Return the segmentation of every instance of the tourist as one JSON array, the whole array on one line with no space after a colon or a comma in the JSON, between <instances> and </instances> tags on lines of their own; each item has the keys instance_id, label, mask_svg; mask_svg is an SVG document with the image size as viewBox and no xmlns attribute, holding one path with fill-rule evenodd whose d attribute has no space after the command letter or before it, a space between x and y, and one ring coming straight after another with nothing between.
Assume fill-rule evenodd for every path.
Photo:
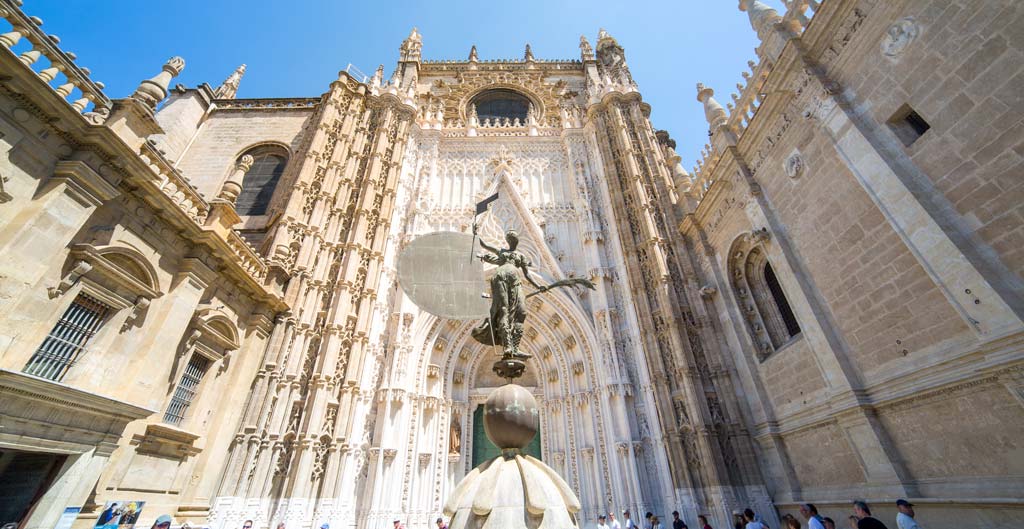
<instances>
[{"instance_id":1,"label":"tourist","mask_svg":"<svg viewBox=\"0 0 1024 529\"><path fill-rule=\"evenodd\" d=\"M448 528L447 524L445 524L442 517L438 517L436 520L436 524L438 529L448 529Z\"/></svg>"},{"instance_id":2,"label":"tourist","mask_svg":"<svg viewBox=\"0 0 1024 529\"><path fill-rule=\"evenodd\" d=\"M825 529L821 519L815 506L812 504L806 503L808 504L802 504L799 509L800 514L808 521L808 529Z\"/></svg>"},{"instance_id":3,"label":"tourist","mask_svg":"<svg viewBox=\"0 0 1024 529\"><path fill-rule=\"evenodd\" d=\"M253 524L253 520L245 520L242 525L242 529L252 529Z\"/></svg>"},{"instance_id":4,"label":"tourist","mask_svg":"<svg viewBox=\"0 0 1024 529\"><path fill-rule=\"evenodd\" d=\"M791 516L786 519L785 525L786 529L801 529L801 525L799 521L795 517Z\"/></svg>"},{"instance_id":5,"label":"tourist","mask_svg":"<svg viewBox=\"0 0 1024 529\"><path fill-rule=\"evenodd\" d=\"M756 518L757 517L753 511L749 507L743 511L743 516L746 521L745 529L765 529L768 527Z\"/></svg>"},{"instance_id":6,"label":"tourist","mask_svg":"<svg viewBox=\"0 0 1024 529\"><path fill-rule=\"evenodd\" d=\"M623 510L624 522L624 529L637 529L637 525L633 522L631 518L631 514L629 510Z\"/></svg>"},{"instance_id":7,"label":"tourist","mask_svg":"<svg viewBox=\"0 0 1024 529\"><path fill-rule=\"evenodd\" d=\"M856 501L853 503L854 509L854 514L857 519L857 529L888 529L886 525L872 516L868 505L863 501Z\"/></svg>"},{"instance_id":8,"label":"tourist","mask_svg":"<svg viewBox=\"0 0 1024 529\"><path fill-rule=\"evenodd\" d=\"M904 499L897 499L896 504L898 511L896 519L898 529L921 529L920 525L914 520L915 513L913 508L913 504Z\"/></svg>"},{"instance_id":9,"label":"tourist","mask_svg":"<svg viewBox=\"0 0 1024 529\"><path fill-rule=\"evenodd\" d=\"M700 529L712 529L712 528L708 523L706 515L699 515L698 518L698 524Z\"/></svg>"},{"instance_id":10,"label":"tourist","mask_svg":"<svg viewBox=\"0 0 1024 529\"><path fill-rule=\"evenodd\" d=\"M393 522L393 528L396 529L405 529L404 525L401 523L400 519L396 518Z\"/></svg>"},{"instance_id":11,"label":"tourist","mask_svg":"<svg viewBox=\"0 0 1024 529\"><path fill-rule=\"evenodd\" d=\"M654 516L652 512L648 511L645 515L646 526L644 526L648 529L652 529L652 520Z\"/></svg>"},{"instance_id":12,"label":"tourist","mask_svg":"<svg viewBox=\"0 0 1024 529\"><path fill-rule=\"evenodd\" d=\"M650 520L650 528L653 529L663 529L663 527L658 517L652 515L651 519Z\"/></svg>"},{"instance_id":13,"label":"tourist","mask_svg":"<svg viewBox=\"0 0 1024 529\"><path fill-rule=\"evenodd\" d=\"M602 515L599 515L598 520L597 529L610 529L606 522L607 518L604 514L600 514Z\"/></svg>"},{"instance_id":14,"label":"tourist","mask_svg":"<svg viewBox=\"0 0 1024 529\"><path fill-rule=\"evenodd\" d=\"M165 514L159 516L154 522L151 529L169 529L172 523L172 519L170 515Z\"/></svg>"},{"instance_id":15,"label":"tourist","mask_svg":"<svg viewBox=\"0 0 1024 529\"><path fill-rule=\"evenodd\" d=\"M848 519L851 529L858 529L858 520L857 516L854 515L850 515Z\"/></svg>"},{"instance_id":16,"label":"tourist","mask_svg":"<svg viewBox=\"0 0 1024 529\"><path fill-rule=\"evenodd\" d=\"M825 528L826 529L836 529L835 521L832 519L828 517L824 517L823 520L823 524Z\"/></svg>"},{"instance_id":17,"label":"tourist","mask_svg":"<svg viewBox=\"0 0 1024 529\"><path fill-rule=\"evenodd\" d=\"M673 511L672 516L673 514L672 529L688 529L688 528L684 521L681 519L678 511Z\"/></svg>"},{"instance_id":18,"label":"tourist","mask_svg":"<svg viewBox=\"0 0 1024 529\"><path fill-rule=\"evenodd\" d=\"M277 524L276 529L286 529L286 525L285 522L282 521Z\"/></svg>"},{"instance_id":19,"label":"tourist","mask_svg":"<svg viewBox=\"0 0 1024 529\"><path fill-rule=\"evenodd\" d=\"M608 512L609 519L609 523L610 529L622 529L622 526L616 519L614 512Z\"/></svg>"}]
</instances>

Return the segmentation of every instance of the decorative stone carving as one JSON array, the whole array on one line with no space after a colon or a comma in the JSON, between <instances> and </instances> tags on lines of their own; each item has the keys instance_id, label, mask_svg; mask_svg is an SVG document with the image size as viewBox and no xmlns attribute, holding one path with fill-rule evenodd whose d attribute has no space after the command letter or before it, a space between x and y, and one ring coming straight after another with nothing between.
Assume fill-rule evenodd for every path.
<instances>
[{"instance_id":1,"label":"decorative stone carving","mask_svg":"<svg viewBox=\"0 0 1024 529\"><path fill-rule=\"evenodd\" d=\"M155 110L158 103L168 96L168 87L171 79L179 75L185 66L185 61L180 57L171 57L164 65L161 72L152 78L144 81L142 81L131 97L144 103L151 109Z\"/></svg>"},{"instance_id":2,"label":"decorative stone carving","mask_svg":"<svg viewBox=\"0 0 1024 529\"><path fill-rule=\"evenodd\" d=\"M701 287L699 291L699 295L704 299L711 300L717 293L717 289L708 285L704 285L706 286Z\"/></svg>"},{"instance_id":3,"label":"decorative stone carving","mask_svg":"<svg viewBox=\"0 0 1024 529\"><path fill-rule=\"evenodd\" d=\"M797 178L802 175L805 167L805 164L800 151L795 149L785 160L783 165L786 175L791 178Z\"/></svg>"},{"instance_id":4,"label":"decorative stone carving","mask_svg":"<svg viewBox=\"0 0 1024 529\"><path fill-rule=\"evenodd\" d=\"M905 17L890 25L880 44L881 51L884 56L890 59L895 59L901 55L916 39L919 35L920 31L920 27L913 17Z\"/></svg>"},{"instance_id":5,"label":"decorative stone carving","mask_svg":"<svg viewBox=\"0 0 1024 529\"><path fill-rule=\"evenodd\" d=\"M750 236L752 241L754 244L765 243L770 239L771 235L767 228L761 228L756 230L753 230Z\"/></svg>"}]
</instances>

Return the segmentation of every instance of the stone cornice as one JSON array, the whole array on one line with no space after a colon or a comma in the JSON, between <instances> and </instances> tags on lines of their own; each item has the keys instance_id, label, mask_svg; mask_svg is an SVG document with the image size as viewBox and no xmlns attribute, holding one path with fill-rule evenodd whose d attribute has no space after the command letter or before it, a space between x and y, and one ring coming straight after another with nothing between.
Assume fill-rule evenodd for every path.
<instances>
[{"instance_id":1,"label":"stone cornice","mask_svg":"<svg viewBox=\"0 0 1024 529\"><path fill-rule=\"evenodd\" d=\"M111 398L74 388L70 386L49 380L6 369L0 369L0 393L17 395L49 405L68 409L78 413L86 413L104 417L113 417L126 422L144 418L152 415L155 411Z\"/></svg>"}]
</instances>

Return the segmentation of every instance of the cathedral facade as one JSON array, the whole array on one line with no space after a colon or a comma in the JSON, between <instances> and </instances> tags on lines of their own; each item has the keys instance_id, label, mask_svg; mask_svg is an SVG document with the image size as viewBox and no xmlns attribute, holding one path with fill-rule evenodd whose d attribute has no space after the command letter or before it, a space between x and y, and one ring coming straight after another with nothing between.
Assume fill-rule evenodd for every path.
<instances>
[{"instance_id":1,"label":"cathedral facade","mask_svg":"<svg viewBox=\"0 0 1024 529\"><path fill-rule=\"evenodd\" d=\"M470 338L477 321L446 319L423 312L405 296L397 280L397 257L413 239L433 232L472 230L477 201L499 194L479 221L479 237L495 246L511 228L543 282L588 277L597 289L531 298L521 348L533 356L521 380L542 405L539 441L526 449L558 472L581 499L580 527L593 527L600 512L679 513L690 526L705 514L714 527L730 527L734 510L752 507L773 527L807 501L842 521L852 499L865 499L891 519L897 497L913 500L926 527L1016 527L1024 518L1024 145L1024 6L1012 1L794 0L781 13L756 0L739 1L761 43L726 106L703 84L684 96L705 109L709 139L696 168L686 171L668 133L655 129L621 43L602 29L593 42L581 36L578 59L506 59L424 60L424 35L411 31L389 76L382 65L371 77L343 71L318 98L239 99L244 64L217 87L173 85L185 62L175 57L127 98L113 99L15 1L0 0L8 28L0 37L0 410L0 522L49 529L65 517L75 529L89 529L129 503L144 502L137 525L170 513L176 526L313 528L432 527L447 496L469 470L496 454L482 430L480 405L504 381L490 370L496 353Z\"/></svg>"}]
</instances>

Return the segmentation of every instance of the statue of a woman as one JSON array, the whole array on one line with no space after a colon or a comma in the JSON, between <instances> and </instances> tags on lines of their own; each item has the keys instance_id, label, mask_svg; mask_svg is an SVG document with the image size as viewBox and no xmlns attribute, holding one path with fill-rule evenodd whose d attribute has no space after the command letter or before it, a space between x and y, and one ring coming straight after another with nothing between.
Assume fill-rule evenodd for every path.
<instances>
[{"instance_id":1,"label":"statue of a woman","mask_svg":"<svg viewBox=\"0 0 1024 529\"><path fill-rule=\"evenodd\" d=\"M525 255L517 250L519 239L516 231L508 230L505 236L508 248L494 248L481 239L480 245L490 253L481 253L476 255L481 261L499 266L490 280L492 299L489 318L472 331L472 335L477 341L486 345L501 345L503 358L520 360L530 358L529 354L521 352L518 348L523 332L523 327L526 317L525 301L528 297L545 292L551 289L566 286L584 286L591 289L596 288L589 279L575 278L565 279L545 286L536 282L530 275L530 261ZM528 295L524 295L520 274L538 290ZM477 229L475 224L472 229L475 236Z\"/></svg>"}]
</instances>

